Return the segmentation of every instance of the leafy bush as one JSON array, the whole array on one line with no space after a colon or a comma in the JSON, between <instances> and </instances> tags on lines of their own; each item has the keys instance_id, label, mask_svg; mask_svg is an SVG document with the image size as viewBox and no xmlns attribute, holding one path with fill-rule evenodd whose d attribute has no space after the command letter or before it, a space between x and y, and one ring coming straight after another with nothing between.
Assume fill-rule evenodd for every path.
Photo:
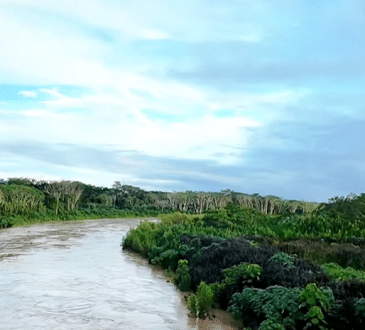
<instances>
[{"instance_id":1,"label":"leafy bush","mask_svg":"<svg viewBox=\"0 0 365 330\"><path fill-rule=\"evenodd\" d=\"M335 305L333 309L326 318L329 328L332 328L336 330L349 329L364 329L365 317L360 312L356 310L356 303L365 297L365 282L357 279L347 279L349 280L334 282L331 286L335 299ZM361 301L359 307L361 306Z\"/></svg>"},{"instance_id":2,"label":"leafy bush","mask_svg":"<svg viewBox=\"0 0 365 330\"><path fill-rule=\"evenodd\" d=\"M217 305L221 306L222 305L228 305L228 301L224 302L221 300L224 300L226 295L226 284L224 283L213 283L209 285L211 288L213 292L214 303Z\"/></svg>"},{"instance_id":3,"label":"leafy bush","mask_svg":"<svg viewBox=\"0 0 365 330\"><path fill-rule=\"evenodd\" d=\"M321 286L329 286L333 280L331 276L324 272L319 265L302 259L295 259L293 265L295 267L283 267L283 264L268 259L261 264L263 269L262 282L263 287L278 285L290 288L297 287L302 288L309 284L314 282Z\"/></svg>"},{"instance_id":4,"label":"leafy bush","mask_svg":"<svg viewBox=\"0 0 365 330\"><path fill-rule=\"evenodd\" d=\"M193 294L189 296L188 301L188 306L191 312L196 315L200 318L205 318L206 315L209 310L213 305L214 301L214 294L211 287L206 284L205 282L201 282L198 288L197 294L195 295Z\"/></svg>"},{"instance_id":5,"label":"leafy bush","mask_svg":"<svg viewBox=\"0 0 365 330\"><path fill-rule=\"evenodd\" d=\"M283 267L286 267L290 269L293 268L295 268L294 263L295 258L286 253L282 252L279 252L273 256L268 260L280 263Z\"/></svg>"},{"instance_id":6,"label":"leafy bush","mask_svg":"<svg viewBox=\"0 0 365 330\"><path fill-rule=\"evenodd\" d=\"M193 315L198 315L198 313L197 298L195 294L193 294L189 296L187 301L187 305L189 309Z\"/></svg>"},{"instance_id":7,"label":"leafy bush","mask_svg":"<svg viewBox=\"0 0 365 330\"><path fill-rule=\"evenodd\" d=\"M233 314L236 318L242 317L245 323L251 321L245 316L254 313L256 317L262 321L260 329L283 329L290 328L292 329L307 328L311 326L321 326L326 323L324 319L323 311L327 312L334 306L334 297L331 288L324 288L318 289L315 284L310 284L304 289L294 288L290 289L279 286L272 286L265 289L247 288L241 293L237 293L233 295L227 311Z\"/></svg>"},{"instance_id":8,"label":"leafy bush","mask_svg":"<svg viewBox=\"0 0 365 330\"><path fill-rule=\"evenodd\" d=\"M161 221L164 225L181 224L189 224L198 222L202 216L192 215L190 215L185 213L177 212L173 212L175 213L165 214L159 214L157 217L162 220Z\"/></svg>"},{"instance_id":9,"label":"leafy bush","mask_svg":"<svg viewBox=\"0 0 365 330\"><path fill-rule=\"evenodd\" d=\"M277 238L267 237L260 237L254 239L262 244L267 244L275 246L282 252L290 254L295 254L300 258L309 260L321 264L335 262L343 267L352 267L356 269L365 269L365 255L364 240L359 238L345 239L336 239L332 237L328 237L324 239L316 238L299 238L289 241L284 241L284 239L278 240Z\"/></svg>"},{"instance_id":10,"label":"leafy bush","mask_svg":"<svg viewBox=\"0 0 365 330\"><path fill-rule=\"evenodd\" d=\"M181 240L188 245L191 241L195 250L185 256L191 267L192 288L194 288L202 281L208 284L224 281L224 277L220 270L229 268L243 262L250 264L254 264L261 265L266 260L277 252L276 249L268 246L256 247L252 247L247 240L241 237L223 240L218 238L198 238L182 237ZM203 244L209 246L202 246Z\"/></svg>"},{"instance_id":11,"label":"leafy bush","mask_svg":"<svg viewBox=\"0 0 365 330\"><path fill-rule=\"evenodd\" d=\"M262 269L259 265L255 264L253 264L241 263L230 268L222 270L223 276L225 277L224 281L226 285L235 284L241 279L244 278L251 283L253 279L259 280L259 278L262 273Z\"/></svg>"},{"instance_id":12,"label":"leafy bush","mask_svg":"<svg viewBox=\"0 0 365 330\"><path fill-rule=\"evenodd\" d=\"M9 219L7 218L1 218L0 221L0 229L3 228L11 227L11 223Z\"/></svg>"},{"instance_id":13,"label":"leafy bush","mask_svg":"<svg viewBox=\"0 0 365 330\"><path fill-rule=\"evenodd\" d=\"M305 307L309 309L308 313L303 317L308 321L307 326L308 327L312 325L322 328L322 324L328 324L324 319L322 311L328 312L333 306L335 301L332 289L330 288L323 288L319 289L315 283L311 283L302 291L299 298L302 302L300 307Z\"/></svg>"},{"instance_id":14,"label":"leafy bush","mask_svg":"<svg viewBox=\"0 0 365 330\"><path fill-rule=\"evenodd\" d=\"M191 278L189 272L188 261L186 260L179 260L178 263L178 267L176 271L176 275L174 278L174 283L178 286L181 291L188 291L190 290Z\"/></svg>"},{"instance_id":15,"label":"leafy bush","mask_svg":"<svg viewBox=\"0 0 365 330\"><path fill-rule=\"evenodd\" d=\"M179 258L179 254L178 250L170 249L160 254L160 256L152 259L151 262L153 264L159 264L164 268L169 268L173 270L175 270L177 266Z\"/></svg>"},{"instance_id":16,"label":"leafy bush","mask_svg":"<svg viewBox=\"0 0 365 330\"><path fill-rule=\"evenodd\" d=\"M279 325L291 326L295 329L295 320L302 318L303 314L299 311L300 307L299 297L301 292L299 288L290 289L279 286L271 286L266 289L248 288L244 289L242 293L237 293L233 295L228 308L227 311L232 314L237 318L242 317L245 323L250 322L245 315L252 315L253 311L256 317L264 321L265 319L269 321L262 325L263 328L269 329L269 325L275 326L273 329Z\"/></svg>"},{"instance_id":17,"label":"leafy bush","mask_svg":"<svg viewBox=\"0 0 365 330\"><path fill-rule=\"evenodd\" d=\"M359 298L355 304L355 307L357 314L364 318L365 318L365 298L360 298L360 300Z\"/></svg>"},{"instance_id":18,"label":"leafy bush","mask_svg":"<svg viewBox=\"0 0 365 330\"><path fill-rule=\"evenodd\" d=\"M300 297L300 299L304 302L300 305L304 306L308 306L312 307L313 306L318 305L326 311L333 307L334 301L334 296L332 290L329 288L323 288L319 289L315 283L312 283L307 285L305 289L301 292Z\"/></svg>"},{"instance_id":19,"label":"leafy bush","mask_svg":"<svg viewBox=\"0 0 365 330\"><path fill-rule=\"evenodd\" d=\"M152 248L156 245L155 240L156 242L156 237L159 232L160 228L158 224L146 221L140 223L138 227L129 231L124 239L122 243L123 249L129 248L133 251L138 252L147 257Z\"/></svg>"},{"instance_id":20,"label":"leafy bush","mask_svg":"<svg viewBox=\"0 0 365 330\"><path fill-rule=\"evenodd\" d=\"M261 323L260 330L285 330L285 327L281 324L274 320L270 319L269 320L265 320L265 321Z\"/></svg>"},{"instance_id":21,"label":"leafy bush","mask_svg":"<svg viewBox=\"0 0 365 330\"><path fill-rule=\"evenodd\" d=\"M321 265L322 269L330 275L335 278L342 281L345 280L352 278L357 278L357 279L365 281L365 271L358 271L351 267L348 267L345 269L335 263L329 263Z\"/></svg>"},{"instance_id":22,"label":"leafy bush","mask_svg":"<svg viewBox=\"0 0 365 330\"><path fill-rule=\"evenodd\" d=\"M365 252L364 248L349 247L350 246L342 247L341 246L335 251L337 252L332 253L332 260L338 264L343 267L347 267L348 266L358 269L365 269Z\"/></svg>"}]
</instances>

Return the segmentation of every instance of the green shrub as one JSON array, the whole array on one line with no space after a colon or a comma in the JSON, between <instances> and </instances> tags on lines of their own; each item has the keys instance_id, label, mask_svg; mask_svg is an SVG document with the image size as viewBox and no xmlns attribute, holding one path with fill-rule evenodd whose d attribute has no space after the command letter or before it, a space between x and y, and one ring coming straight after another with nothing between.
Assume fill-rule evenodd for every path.
<instances>
[{"instance_id":1,"label":"green shrub","mask_svg":"<svg viewBox=\"0 0 365 330\"><path fill-rule=\"evenodd\" d=\"M197 315L198 314L197 299L195 294L193 294L188 297L187 304L189 309L193 315Z\"/></svg>"},{"instance_id":2,"label":"green shrub","mask_svg":"<svg viewBox=\"0 0 365 330\"><path fill-rule=\"evenodd\" d=\"M232 284L236 284L241 277L245 282L250 283L254 280L254 279L259 280L259 278L262 273L262 269L259 265L255 264L253 264L241 263L230 268L222 270L222 273L225 278L224 283L228 285Z\"/></svg>"},{"instance_id":3,"label":"green shrub","mask_svg":"<svg viewBox=\"0 0 365 330\"><path fill-rule=\"evenodd\" d=\"M157 216L161 221L164 225L181 224L189 224L198 222L203 215L192 215L184 213L178 212L173 212L175 213L165 214L160 214Z\"/></svg>"},{"instance_id":4,"label":"green shrub","mask_svg":"<svg viewBox=\"0 0 365 330\"><path fill-rule=\"evenodd\" d=\"M196 315L200 318L205 318L209 309L213 306L214 300L214 294L211 287L206 284L205 282L201 282L198 288L197 294L195 295L193 294L189 296L188 301L188 306L191 312Z\"/></svg>"},{"instance_id":5,"label":"green shrub","mask_svg":"<svg viewBox=\"0 0 365 330\"><path fill-rule=\"evenodd\" d=\"M335 300L332 290L329 288L323 288L319 289L315 283L312 283L307 285L305 289L301 293L299 298L302 302L299 308L306 307L310 311L303 317L308 321L307 326L309 327L314 325L319 327L325 329L322 324L327 324L322 313L322 309L326 312L333 308Z\"/></svg>"},{"instance_id":6,"label":"green shrub","mask_svg":"<svg viewBox=\"0 0 365 330\"><path fill-rule=\"evenodd\" d=\"M181 291L189 291L190 289L191 280L189 272L188 261L184 259L185 260L179 260L178 263L178 267L176 271L176 275L174 278L174 283L178 286Z\"/></svg>"},{"instance_id":7,"label":"green shrub","mask_svg":"<svg viewBox=\"0 0 365 330\"><path fill-rule=\"evenodd\" d=\"M257 242L253 241L249 241L250 245L254 247L258 247L261 245Z\"/></svg>"},{"instance_id":8,"label":"green shrub","mask_svg":"<svg viewBox=\"0 0 365 330\"><path fill-rule=\"evenodd\" d=\"M3 228L11 227L11 223L9 219L5 218L1 218L0 221L0 229Z\"/></svg>"},{"instance_id":9,"label":"green shrub","mask_svg":"<svg viewBox=\"0 0 365 330\"><path fill-rule=\"evenodd\" d=\"M318 288L316 284L312 283L307 285L300 295L300 299L304 302L300 305L303 306L307 306L311 307L317 305L318 305L326 311L333 307L334 302L334 298L332 290L329 288Z\"/></svg>"},{"instance_id":10,"label":"green shrub","mask_svg":"<svg viewBox=\"0 0 365 330\"><path fill-rule=\"evenodd\" d=\"M295 258L286 253L282 252L279 252L273 256L268 260L270 261L274 261L279 263L283 265L281 266L288 268L288 269L296 267L294 266L294 262Z\"/></svg>"},{"instance_id":11,"label":"green shrub","mask_svg":"<svg viewBox=\"0 0 365 330\"><path fill-rule=\"evenodd\" d=\"M355 304L355 309L358 315L359 315L364 318L365 316L365 298L360 298Z\"/></svg>"},{"instance_id":12,"label":"green shrub","mask_svg":"<svg viewBox=\"0 0 365 330\"><path fill-rule=\"evenodd\" d=\"M220 301L225 293L226 291L226 284L224 283L220 283L216 282L208 285L212 288L214 302L216 305L220 305Z\"/></svg>"},{"instance_id":13,"label":"green shrub","mask_svg":"<svg viewBox=\"0 0 365 330\"><path fill-rule=\"evenodd\" d=\"M259 330L285 330L285 328L283 324L279 323L276 321L272 319L268 319L270 320L265 320L265 321L261 323Z\"/></svg>"},{"instance_id":14,"label":"green shrub","mask_svg":"<svg viewBox=\"0 0 365 330\"><path fill-rule=\"evenodd\" d=\"M252 310L259 317L263 315L269 321L267 325L263 324L263 326L269 326L271 324L280 324L295 327L295 320L301 319L304 315L299 311L300 305L300 299L299 301L300 291L299 287L290 289L279 286L271 286L266 289L248 288L244 289L242 293L237 293L233 295L227 310L228 312L233 314L236 318L243 317Z\"/></svg>"},{"instance_id":15,"label":"green shrub","mask_svg":"<svg viewBox=\"0 0 365 330\"><path fill-rule=\"evenodd\" d=\"M151 261L152 264L159 264L164 268L171 268L174 272L177 266L179 256L179 252L178 251L173 249L170 249L160 254L160 256L153 258Z\"/></svg>"},{"instance_id":16,"label":"green shrub","mask_svg":"<svg viewBox=\"0 0 365 330\"><path fill-rule=\"evenodd\" d=\"M147 257L153 248L156 244L156 237L159 232L160 228L158 224L146 221L140 223L138 227L129 231L123 241L122 245L124 249L129 248Z\"/></svg>"},{"instance_id":17,"label":"green shrub","mask_svg":"<svg viewBox=\"0 0 365 330\"><path fill-rule=\"evenodd\" d=\"M343 268L337 264L335 263L328 263L321 265L322 269L330 275L336 279L343 281L349 279L354 278L365 281L365 271L360 271L355 269L351 267Z\"/></svg>"}]
</instances>

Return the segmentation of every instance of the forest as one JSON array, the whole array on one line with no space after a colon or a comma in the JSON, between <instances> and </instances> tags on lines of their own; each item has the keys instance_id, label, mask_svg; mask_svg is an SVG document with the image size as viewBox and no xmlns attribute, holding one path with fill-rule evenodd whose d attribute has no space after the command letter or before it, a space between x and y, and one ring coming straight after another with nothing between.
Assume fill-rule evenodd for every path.
<instances>
[{"instance_id":1,"label":"forest","mask_svg":"<svg viewBox=\"0 0 365 330\"><path fill-rule=\"evenodd\" d=\"M232 191L227 189L220 192L194 192L190 191L178 192L147 191L131 185L124 185L119 181L115 181L111 188L93 186L77 181L45 181L26 178L10 178L0 180L0 228L3 228L31 223L58 220L125 217L132 216L155 216L161 213L167 213L177 211L194 214L202 214L208 210L217 210L222 209L231 203L240 207L247 207L255 209L265 214L308 214L320 205L315 203L292 200L287 201L275 196L261 196L257 193L251 195Z\"/></svg>"}]
</instances>

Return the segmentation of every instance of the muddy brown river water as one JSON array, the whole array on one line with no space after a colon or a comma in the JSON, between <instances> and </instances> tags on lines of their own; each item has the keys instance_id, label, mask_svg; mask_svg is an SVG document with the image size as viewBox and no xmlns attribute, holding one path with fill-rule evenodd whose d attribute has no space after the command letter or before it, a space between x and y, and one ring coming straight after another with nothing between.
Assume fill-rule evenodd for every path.
<instances>
[{"instance_id":1,"label":"muddy brown river water","mask_svg":"<svg viewBox=\"0 0 365 330\"><path fill-rule=\"evenodd\" d=\"M122 250L120 246L122 240L130 228L134 228L140 223L140 219L116 219L111 220L95 220L63 222L0 230L0 330L27 329L53 329L115 329L132 330L145 329L158 330L203 329L218 330L239 329L231 324L226 312L216 311L217 319L198 323L192 318L188 316L189 312L183 300L182 293L177 290L173 284L167 282L163 270L148 264L147 260L132 252Z\"/></svg>"}]
</instances>

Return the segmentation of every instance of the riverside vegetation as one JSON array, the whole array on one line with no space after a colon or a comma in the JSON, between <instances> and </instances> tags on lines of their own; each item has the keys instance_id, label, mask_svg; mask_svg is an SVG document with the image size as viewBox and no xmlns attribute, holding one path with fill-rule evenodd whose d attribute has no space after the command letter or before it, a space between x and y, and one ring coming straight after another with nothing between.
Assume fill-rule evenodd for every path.
<instances>
[{"instance_id":1,"label":"riverside vegetation","mask_svg":"<svg viewBox=\"0 0 365 330\"><path fill-rule=\"evenodd\" d=\"M123 249L131 249L141 254L148 259L150 263L161 265L173 278L173 282L183 291L192 292L186 302L192 314L200 318L206 317L211 309L218 307L227 311L242 321L242 327L253 329L364 329L365 325L365 202L365 193L358 196L336 197L304 214L284 213L271 214L249 207L242 207L233 201L221 209L208 211L199 216L177 212L160 216L161 223L143 222L135 229L131 229L123 239L122 244Z\"/></svg>"},{"instance_id":2,"label":"riverside vegetation","mask_svg":"<svg viewBox=\"0 0 365 330\"><path fill-rule=\"evenodd\" d=\"M97 187L74 181L40 181L24 178L13 178L0 181L0 228L57 220L156 216L161 219L161 223L143 222L135 229L130 230L122 242L123 249L131 249L147 257L150 263L160 265L173 275L173 281L182 291L193 292L186 301L193 314L201 318L206 317L213 306L226 310L241 320L243 325L252 329L363 329L365 322L365 193L359 196L335 197L323 204L294 201L286 201L274 196L249 195L226 190L219 193L188 192L180 193L150 192L115 181L112 188Z\"/></svg>"},{"instance_id":3,"label":"riverside vegetation","mask_svg":"<svg viewBox=\"0 0 365 330\"><path fill-rule=\"evenodd\" d=\"M114 218L155 216L161 213L170 213L176 211L194 214L201 214L209 210L216 210L224 208L227 204L232 202L237 205L257 209L266 214L293 213L307 213L319 204L302 202L294 200L287 201L275 196L262 197L257 194L250 195L239 193L229 190L224 190L219 193L213 192L175 192L171 193L158 191L148 191L129 185L122 185L119 181L115 181L111 188L99 187L89 185L76 181L39 181L27 178L10 178L6 180L0 179L0 228L25 225L39 222L63 220L70 220L100 218Z\"/></svg>"}]
</instances>

